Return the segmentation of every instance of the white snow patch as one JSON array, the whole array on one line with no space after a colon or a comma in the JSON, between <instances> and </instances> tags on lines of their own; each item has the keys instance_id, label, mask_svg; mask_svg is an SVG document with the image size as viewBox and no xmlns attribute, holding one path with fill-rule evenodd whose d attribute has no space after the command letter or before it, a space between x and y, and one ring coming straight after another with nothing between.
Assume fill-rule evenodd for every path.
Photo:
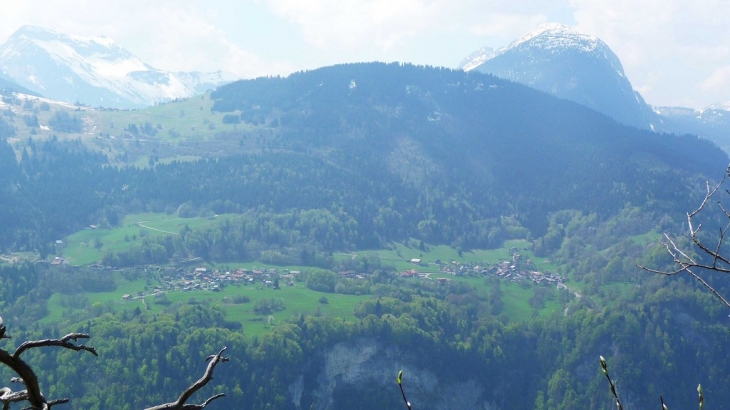
<instances>
[{"instance_id":1,"label":"white snow patch","mask_svg":"<svg viewBox=\"0 0 730 410\"><path fill-rule=\"evenodd\" d=\"M121 59L117 58L110 60L103 55L97 53L87 58L86 59L91 65L97 74L105 77L117 78L121 78L134 71L146 71L150 69L140 60L136 58Z\"/></svg>"},{"instance_id":2,"label":"white snow patch","mask_svg":"<svg viewBox=\"0 0 730 410\"><path fill-rule=\"evenodd\" d=\"M29 100L35 102L44 102L64 107L66 108L79 109L84 110L89 108L87 107L80 107L73 104L61 101L50 99L43 97L39 97L22 93L13 93L13 95L22 100Z\"/></svg>"},{"instance_id":3,"label":"white snow patch","mask_svg":"<svg viewBox=\"0 0 730 410\"><path fill-rule=\"evenodd\" d=\"M493 49L489 47L483 47L471 54L462 61L459 66L461 68L465 71L470 71L476 68L495 56L495 53Z\"/></svg>"},{"instance_id":4,"label":"white snow patch","mask_svg":"<svg viewBox=\"0 0 730 410\"><path fill-rule=\"evenodd\" d=\"M541 26L525 34L506 46L494 51L486 46L469 55L460 65L465 71L474 69L486 62L513 49L523 47L541 49L556 54L569 50L578 51L584 53L595 53L610 61L617 74L621 77L625 77L622 65L616 56L604 42L596 37L578 32L562 24L550 23Z\"/></svg>"},{"instance_id":5,"label":"white snow patch","mask_svg":"<svg viewBox=\"0 0 730 410\"><path fill-rule=\"evenodd\" d=\"M529 42L531 46L537 46L541 48L549 50L578 49L585 52L592 52L599 48L604 43L596 37L580 33L562 24L551 23L540 26L536 29L529 32L514 41L505 48L510 49Z\"/></svg>"}]
</instances>

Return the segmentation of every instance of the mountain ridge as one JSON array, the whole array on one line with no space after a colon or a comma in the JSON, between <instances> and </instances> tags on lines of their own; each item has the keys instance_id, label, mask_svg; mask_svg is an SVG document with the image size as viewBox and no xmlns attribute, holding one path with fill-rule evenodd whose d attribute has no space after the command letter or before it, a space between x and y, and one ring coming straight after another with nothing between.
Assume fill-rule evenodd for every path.
<instances>
[{"instance_id":1,"label":"mountain ridge","mask_svg":"<svg viewBox=\"0 0 730 410\"><path fill-rule=\"evenodd\" d=\"M25 103L8 105L17 115L7 118L8 128L19 132L7 141L14 146L16 159L32 148L24 135L30 131L36 144L55 139L79 141L103 156L105 164L127 169L147 165L165 181L155 186L144 171L113 183L130 186L119 199L139 195L142 201L176 210L183 202L203 213L207 206L222 212L212 201L229 202L239 209L254 209L264 202L276 213L302 207L328 208L333 204L344 204L343 215L350 215L359 225L356 246L370 247L414 236L428 243L491 248L510 235L500 225L503 217L510 218L539 238L548 230L548 215L563 209L574 209L609 217L630 204L659 213L683 213L693 205L692 196L675 194L719 174L727 167L728 156L708 141L685 135L667 135L626 126L582 105L487 74L404 64L365 63L334 66L280 77L244 80L221 87L208 96L153 107L131 113L85 108L79 110L51 105L50 111L38 111L36 128L25 123L39 103L22 112ZM67 119L83 124L83 129L71 134L49 122L62 110L67 110ZM178 157L192 155L207 162L171 164ZM96 224L98 220L77 216L70 223ZM93 204L99 198L75 196L72 200ZM78 191L94 185L94 181L84 181ZM100 193L114 191L107 186L94 189ZM55 183L71 191L68 181ZM23 192L32 186L20 180ZM48 200L32 201L37 208ZM46 212L56 213L56 205Z\"/></svg>"},{"instance_id":2,"label":"mountain ridge","mask_svg":"<svg viewBox=\"0 0 730 410\"><path fill-rule=\"evenodd\" d=\"M244 80L220 88L212 94L214 110L238 117L241 121L275 126L278 141L305 146L321 147L323 153L337 153L348 160L338 165L355 170L370 166L377 157L382 162L376 168L390 171L419 189L427 189L446 179L452 187L469 190L462 193L480 206L507 214L519 214L530 219L529 214L582 205L588 210L608 209L611 202L620 207L627 202L663 205L655 193L644 196L638 192L662 192L658 185L672 185L671 164L684 164L686 171L710 175L725 167L728 157L710 142L693 136L665 135L622 125L605 115L570 101L558 99L545 93L483 73L395 64L368 63L333 66L280 78ZM636 180L637 172L660 173L645 184ZM710 163L715 164L710 168L699 169ZM627 191L617 188L624 183Z\"/></svg>"}]
</instances>

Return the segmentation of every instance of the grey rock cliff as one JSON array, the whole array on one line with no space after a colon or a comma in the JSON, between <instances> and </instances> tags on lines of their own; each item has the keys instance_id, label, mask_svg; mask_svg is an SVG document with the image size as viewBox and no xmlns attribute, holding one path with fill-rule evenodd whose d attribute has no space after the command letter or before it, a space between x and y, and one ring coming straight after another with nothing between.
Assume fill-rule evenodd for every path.
<instances>
[{"instance_id":1,"label":"grey rock cliff","mask_svg":"<svg viewBox=\"0 0 730 410\"><path fill-rule=\"evenodd\" d=\"M403 383L409 400L414 407L442 410L461 408L491 410L500 409L494 403L492 392L477 380L444 380L426 368L413 364L407 348L393 345L386 345L372 338L363 338L344 343L339 343L323 354L323 360L318 362L321 366L313 370L316 375L316 389L310 393L314 399L314 410L326 410L335 409L333 397L338 390L354 388L360 385L376 386L380 387L372 394L393 394L400 399L400 392L397 387L396 376L401 369L405 374ZM301 401L304 390L304 376L300 376L289 388L290 399L297 409L302 409Z\"/></svg>"}]
</instances>

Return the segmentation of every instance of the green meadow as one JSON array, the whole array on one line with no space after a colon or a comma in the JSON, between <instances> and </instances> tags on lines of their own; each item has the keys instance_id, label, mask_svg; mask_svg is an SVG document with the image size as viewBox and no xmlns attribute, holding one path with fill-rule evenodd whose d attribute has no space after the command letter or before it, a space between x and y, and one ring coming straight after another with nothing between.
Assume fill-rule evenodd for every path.
<instances>
[{"instance_id":1,"label":"green meadow","mask_svg":"<svg viewBox=\"0 0 730 410\"><path fill-rule=\"evenodd\" d=\"M75 233L64 239L64 246L58 253L65 258L69 264L81 266L97 263L101 258L105 251L122 251L126 250L146 236L152 238L171 235L178 235L181 229L187 225L192 229L204 227L215 222L216 219L224 216L209 218L200 217L190 218L181 218L176 215L169 215L162 213L140 213L126 216L120 226L109 229L94 229L88 228Z\"/></svg>"},{"instance_id":2,"label":"green meadow","mask_svg":"<svg viewBox=\"0 0 730 410\"><path fill-rule=\"evenodd\" d=\"M293 286L283 286L279 289L265 288L255 285L229 284L219 292L203 290L167 292L162 297L149 294L158 281L143 278L128 282L119 273L114 273L117 287L113 292L89 292L71 295L54 294L48 301L49 314L40 322L73 325L73 312L90 308L92 315L108 311L119 312L125 310L131 311L137 308L159 313L172 304L206 304L219 306L226 313L226 320L241 323L247 335L257 335L267 332L271 327L293 316L301 314L329 315L349 320L356 320L354 313L355 307L364 300L375 297L371 295L347 295L319 292L308 289L304 283L298 282ZM533 316L533 310L528 301L533 295L535 287L506 282L499 282L502 290L503 314L514 321L529 321ZM486 296L493 285L482 277L457 277L446 274L431 274L431 278L445 277L451 281L468 283L475 288L479 295ZM271 314L273 321L269 324L269 315L259 315L253 312L254 303L264 298L281 298L286 309ZM546 289L545 305L538 311L538 317L546 317L560 310L560 304L557 299L557 290L551 287ZM246 296L250 300L245 303L232 303L239 296ZM136 297L138 291L147 293L145 297ZM124 295L136 296L131 300L123 300ZM321 298L326 298L327 303L321 303ZM99 274L112 274L104 271ZM412 281L426 279L407 279ZM74 300L79 304L74 306Z\"/></svg>"},{"instance_id":3,"label":"green meadow","mask_svg":"<svg viewBox=\"0 0 730 410\"><path fill-rule=\"evenodd\" d=\"M219 133L228 131L243 130L251 128L245 124L223 124L223 113L211 111L214 103L210 96L210 92L202 95L192 97L139 110L90 110L79 113L90 120L95 126L94 130L96 134L120 136L125 133L125 129L132 123L138 126L149 123L157 130L157 134L152 137L144 137L165 142L174 142L182 140L209 140Z\"/></svg>"},{"instance_id":4,"label":"green meadow","mask_svg":"<svg viewBox=\"0 0 730 410\"><path fill-rule=\"evenodd\" d=\"M445 245L433 246L427 245L423 251L418 248L418 241L411 240L408 245L399 242L392 244L391 249L363 251L355 254L375 255L386 264L394 266L399 271L411 269L416 269L427 272L437 268L434 261L439 260L443 263L448 263L453 260L459 263L469 263L490 266L502 261L511 260L512 256L510 249L517 248L523 258L528 258L532 260L538 270L543 270L555 272L558 267L547 259L534 256L529 249L530 243L525 240L506 240L501 248L482 250L476 249L463 251L460 256L458 250L450 246ZM421 259L422 266L413 265L411 259ZM339 258L352 257L354 254L339 254Z\"/></svg>"},{"instance_id":5,"label":"green meadow","mask_svg":"<svg viewBox=\"0 0 730 410\"><path fill-rule=\"evenodd\" d=\"M163 296L149 295L153 287L161 284L157 274L150 272L147 277L129 281L122 274L99 270L99 274L114 275L116 290L109 292L89 292L77 295L53 294L48 303L49 313L42 322L63 323L63 317L73 318L73 310L91 309L91 314L99 314L104 311L140 310L161 311L173 304L210 304L219 306L225 313L228 321L241 323L246 333L252 335L260 334L291 316L301 313L331 315L355 321L354 306L374 295L358 296L316 292L306 288L305 283L297 282L294 287L284 286L277 290L253 285L229 284L219 292L205 290L168 292ZM349 254L336 254L336 259L350 258L356 255L375 255L386 265L401 271L414 268L422 272L431 272L429 279L446 278L450 281L469 283L485 300L494 284L480 276L455 276L440 272L434 261L466 263L487 266L506 260L511 260L513 248L517 249L523 257L532 259L537 269L556 271L557 267L547 259L535 257L529 249L530 243L524 240L509 240L500 249L459 251L453 247L424 245L423 250L419 248L419 241L412 240L407 243L392 243L388 249L371 250ZM105 251L125 251L146 237L177 235L186 225L193 229L205 227L226 216L186 218L160 213L140 213L126 216L120 226L110 229L85 229L64 238L65 245L59 252L72 265L81 266L97 263ZM502 290L503 314L512 320L527 321L535 316L546 317L560 310L556 288L542 289L544 305L536 312L528 303L535 293L535 286L502 281L500 285ZM312 268L305 266L278 266L257 262L209 263L201 260L200 265L215 269L263 269L276 268L280 273L292 270L305 271ZM281 298L286 309L271 314L273 322L269 323L269 315L261 316L253 312L254 303L263 298ZM136 295L144 291L148 296L123 301L122 295ZM234 298L246 295L248 303L233 303ZM420 264L411 263L411 259L422 259ZM324 297L327 303L319 301Z\"/></svg>"},{"instance_id":6,"label":"green meadow","mask_svg":"<svg viewBox=\"0 0 730 410\"><path fill-rule=\"evenodd\" d=\"M297 283L293 286L283 286L279 289L265 288L253 285L234 284L226 286L219 292L201 290L186 292L166 292L163 297L148 294L158 282L145 279L127 281L118 274L114 274L117 288L110 292L88 292L75 295L53 294L48 303L49 314L40 322L67 325L73 324L71 319L64 322L64 318L73 318L72 311L91 308L91 314L99 314L105 311L119 312L125 310L131 311L137 308L159 313L172 304L204 304L217 305L225 312L226 320L241 323L246 334L257 335L267 332L269 328L295 315L304 314L337 316L347 320L355 320L354 309L356 305L373 295L359 296L317 292L309 289L302 283ZM283 300L285 309L268 315L258 315L252 311L254 304L264 298L279 298ZM123 300L124 295L133 295L145 290L148 295L130 300ZM232 303L237 296L246 296L250 300L245 303ZM73 299L82 302L84 306L73 306ZM323 297L327 299L327 304L320 301ZM269 325L269 315L273 319Z\"/></svg>"}]
</instances>

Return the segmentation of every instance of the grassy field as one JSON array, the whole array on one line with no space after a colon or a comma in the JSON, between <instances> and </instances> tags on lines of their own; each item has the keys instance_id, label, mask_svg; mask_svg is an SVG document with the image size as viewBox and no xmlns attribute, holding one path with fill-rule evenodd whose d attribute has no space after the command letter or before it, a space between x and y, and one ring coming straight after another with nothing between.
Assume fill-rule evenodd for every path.
<instances>
[{"instance_id":1,"label":"grassy field","mask_svg":"<svg viewBox=\"0 0 730 410\"><path fill-rule=\"evenodd\" d=\"M71 265L86 265L97 263L105 251L122 251L126 250L146 236L152 238L170 235L177 235L182 228L186 225L193 229L200 228L214 223L216 219L226 216L219 216L215 218L180 218L175 215L171 215L155 213L140 213L126 216L120 226L110 229L84 229L69 236L64 239L65 246L60 253Z\"/></svg>"},{"instance_id":2,"label":"grassy field","mask_svg":"<svg viewBox=\"0 0 730 410\"><path fill-rule=\"evenodd\" d=\"M111 229L84 229L63 239L65 244L60 256L66 257L71 265L88 265L98 262L105 251L124 251L146 236L153 238L168 235L176 235L186 225L193 229L207 226L230 215L222 215L211 218L196 217L192 218L179 218L174 214L170 215L162 213L142 213L127 215L119 226ZM418 241L412 240L407 247L404 243L393 243L390 249L364 251L350 254L336 254L336 259L350 258L356 254L377 256L387 265L391 265L400 271L417 267L409 261L415 258L422 259L422 263L429 266L421 266L420 269L426 271L430 268L436 269L435 260L446 262L453 260L462 263L479 264L489 266L503 260L511 259L510 248L517 248L525 258L531 258L537 269L554 271L558 268L545 258L535 257L529 250L529 242L525 240L508 240L498 249L463 251L460 257L456 249L446 245L428 246L424 252L417 247ZM234 268L277 267L254 262L238 264L230 263L224 265ZM300 270L307 267L288 267Z\"/></svg>"},{"instance_id":3,"label":"grassy field","mask_svg":"<svg viewBox=\"0 0 730 410\"><path fill-rule=\"evenodd\" d=\"M80 106L32 97L27 100L19 99L12 107L14 116L9 118L19 136L31 136L36 143L41 142L54 136L61 140L81 141L93 150L103 152L113 165L132 165L140 167L149 167L150 153L155 151L155 159L163 163L175 160L192 160L208 156L221 156L227 153L256 149L238 143L241 135L258 128L245 123L227 124L222 121L225 114L211 111L214 103L209 93L138 110L117 110ZM58 112L65 112L83 123L80 132L62 132L50 128L49 123ZM28 138L13 137L9 139L19 160L24 147L28 147ZM29 126L23 118L37 116L39 126ZM132 132L136 128L146 127L147 132ZM42 103L47 109L41 108Z\"/></svg>"},{"instance_id":4,"label":"grassy field","mask_svg":"<svg viewBox=\"0 0 730 410\"><path fill-rule=\"evenodd\" d=\"M285 286L277 290L239 284L226 286L219 292L206 291L178 292L167 292L164 297L170 304L179 303L187 304L196 303L219 305L225 313L227 320L241 323L247 335L258 335L268 331L268 315L262 316L255 314L252 310L255 302L264 298L281 298L284 302L285 310L273 313L273 326L294 315L303 314L325 314L355 320L354 306L373 295L356 296L314 292L301 283L296 283L294 287ZM117 289L111 292L84 293L77 295L69 295L53 294L48 303L49 314L40 322L45 324L56 323L68 325L64 320L67 312L75 308L68 306L68 301L73 298L84 301L87 306L101 310L119 312L126 310L131 311L138 307L142 310L162 312L168 305L157 303L160 299L152 295L131 300L122 300L123 294L136 295L138 291L149 290L158 283L145 279L126 281L118 274L115 278ZM244 295L250 299L249 303L233 304L234 297ZM322 297L327 297L327 304L319 302Z\"/></svg>"},{"instance_id":5,"label":"grassy field","mask_svg":"<svg viewBox=\"0 0 730 410\"><path fill-rule=\"evenodd\" d=\"M628 237L628 239L637 244L645 246L651 243L655 243L663 238L663 234L653 231L651 231L646 233L638 235Z\"/></svg>"},{"instance_id":6,"label":"grassy field","mask_svg":"<svg viewBox=\"0 0 730 410\"><path fill-rule=\"evenodd\" d=\"M511 260L510 248L517 248L523 257L531 259L538 270L557 271L557 266L546 259L534 256L529 249L530 243L525 240L507 240L499 249L477 250L479 249L463 251L460 257L457 249L446 245L432 246L427 246L425 251L419 250L417 241L411 241L408 247L401 242L392 244L392 249L382 250L363 251L357 253L365 255L369 254L378 256L385 264L392 265L399 271L416 268L427 272L430 268L436 268L434 261L439 260L445 263L453 260L460 263L469 263L490 266L505 260ZM428 267L419 267L410 262L413 259L421 259L423 264L427 263ZM353 257L353 254L339 254L339 258Z\"/></svg>"},{"instance_id":7,"label":"grassy field","mask_svg":"<svg viewBox=\"0 0 730 410\"><path fill-rule=\"evenodd\" d=\"M274 325L294 315L302 314L326 314L348 319L355 320L354 308L359 302L372 296L339 295L317 292L307 289L303 284L299 283L292 287L285 286L277 290L252 286L236 285L229 285L220 292L203 291L187 292L177 292L167 293L166 298L173 303L208 303L220 306L226 314L227 320L241 323L247 335L258 335L267 331L268 321L268 315L262 316L255 314L252 310L255 303L259 300L265 298L281 298L284 302L285 309L271 314ZM133 308L139 305L142 310L149 306L151 311L163 311L166 306L155 303L155 297L151 296L131 301L123 301L119 295L119 304L121 308ZM241 304L231 303L234 296L244 295L250 298L250 302ZM325 296L329 302L325 305L318 300Z\"/></svg>"},{"instance_id":8,"label":"grassy field","mask_svg":"<svg viewBox=\"0 0 730 410\"><path fill-rule=\"evenodd\" d=\"M524 286L514 282L502 281L500 283L502 294L503 309L502 313L514 321L529 321L532 317L532 308L529 304L529 300L533 295L535 288L539 287L546 291L545 305L539 311L538 317L547 317L560 310L561 306L557 298L557 294L558 290L554 287L547 287L536 285ZM480 296L486 298L490 291L493 285L483 277L457 276L446 274L430 274L429 278L447 278L448 280L468 283L475 289Z\"/></svg>"},{"instance_id":9,"label":"grassy field","mask_svg":"<svg viewBox=\"0 0 730 410\"><path fill-rule=\"evenodd\" d=\"M157 131L155 135L148 137L170 142L189 139L206 140L221 132L246 129L251 128L244 124L224 124L222 120L224 114L211 111L214 103L209 93L184 99L138 110L122 110L95 108L64 104L47 100L50 108L45 111L39 109L41 100L31 100L28 106L21 104L13 107L17 114L26 115L36 115L40 125L47 125L56 111L65 111L83 121L84 129L79 133L62 133L70 139L95 137L112 138L119 138L128 133L127 130L131 124L139 126L149 123ZM23 122L16 121L18 129L24 134L30 134L31 129ZM37 132L40 139L54 131L41 128Z\"/></svg>"},{"instance_id":10,"label":"grassy field","mask_svg":"<svg viewBox=\"0 0 730 410\"><path fill-rule=\"evenodd\" d=\"M282 298L287 309L273 314L274 324L299 313L312 314L326 314L354 320L354 306L373 295L356 296L320 293L307 289L302 282L293 287L284 286L279 290L237 284L226 286L221 292L203 291L166 293L165 298L170 303L202 303L219 305L226 314L227 320L241 323L248 334L260 334L267 331L268 321L252 312L253 304L262 298ZM153 213L127 215L119 227L112 229L85 229L65 238L62 253L72 265L85 265L96 263L106 251L121 251L128 249L144 237L175 235L186 225L194 229L204 227L225 216L213 218L179 218L174 215ZM529 242L522 240L507 240L500 249L463 251L460 257L458 250L448 246L426 246L424 251L418 248L418 242L412 240L408 244L394 243L390 249L363 251L358 254L377 256L387 265L403 270L415 268L422 272L433 272L431 278L445 277L453 281L465 282L475 288L478 294L487 297L492 286L484 277L456 276L438 273L434 260L453 261L489 266L503 260L511 260L511 248L517 248L525 258L531 258L538 269L555 271L556 267L545 259L535 257L529 250ZM149 293L154 286L159 284L151 273L147 279L128 281L118 274L114 277L118 287L114 292L88 293L79 296L91 309L119 311L138 307L144 310L161 311L167 307L153 296L127 301L121 300L124 294L136 295L140 290ZM501 285L503 296L503 313L512 320L521 321L531 320L534 313L528 301L534 294L534 287L503 281ZM43 320L47 323L59 323L67 312L73 309L70 296L54 295L49 302L50 315ZM207 264L212 269L262 269L275 268L279 271L290 270L304 271L311 268L304 266L277 266L256 262L241 263ZM537 314L543 318L560 309L556 289L550 288L545 291L545 305ZM232 304L232 300L241 294L250 298L250 303ZM422 259L421 265L415 265L409 261L414 258ZM350 258L354 254L338 254L336 258ZM319 303L323 296L327 298L328 304Z\"/></svg>"},{"instance_id":11,"label":"grassy field","mask_svg":"<svg viewBox=\"0 0 730 410\"><path fill-rule=\"evenodd\" d=\"M272 313L273 326L295 315L302 314L320 314L336 316L348 320L357 320L354 311L357 304L375 296L371 295L356 296L317 292L309 289L302 283L296 283L293 287L285 286L278 290L251 285L247 286L240 284L228 285L219 292L201 290L189 292L167 292L164 297L168 304L155 303L161 299L152 295L130 300L122 300L124 294L136 295L140 290L149 292L158 282L147 279L128 281L117 275L116 279L117 287L115 291L69 295L53 294L48 303L49 314L40 322L45 324L56 323L64 325L72 324L63 320L67 313L74 310L67 302L73 298L83 301L85 307L91 306L92 310L120 312L124 310L131 311L138 307L142 310L161 312L170 304L208 304L220 306L225 313L227 320L241 323L247 335L259 335L269 330L268 315L260 316L252 311L255 302L263 298L282 298L286 310ZM534 287L524 287L515 283L501 282L503 307L502 313L513 321L529 321L533 316L533 310L528 302L534 291ZM492 286L483 277L460 277L433 274L431 278L446 277L450 280L469 283L481 295L487 295ZM549 287L544 307L539 310L538 317L547 317L562 308L556 297L558 290ZM235 297L245 295L251 300L247 303L237 304L232 303ZM327 303L319 302L322 297L327 298Z\"/></svg>"},{"instance_id":12,"label":"grassy field","mask_svg":"<svg viewBox=\"0 0 730 410\"><path fill-rule=\"evenodd\" d=\"M149 122L159 131L154 137L159 140L171 142L183 139L206 140L211 138L216 134L222 131L231 131L251 128L244 124L224 124L222 120L225 114L218 112L212 112L213 102L209 93L170 103L166 103L140 110L120 111L95 111L96 115L94 119L99 131L103 133L118 134L130 124L142 125Z\"/></svg>"}]
</instances>

